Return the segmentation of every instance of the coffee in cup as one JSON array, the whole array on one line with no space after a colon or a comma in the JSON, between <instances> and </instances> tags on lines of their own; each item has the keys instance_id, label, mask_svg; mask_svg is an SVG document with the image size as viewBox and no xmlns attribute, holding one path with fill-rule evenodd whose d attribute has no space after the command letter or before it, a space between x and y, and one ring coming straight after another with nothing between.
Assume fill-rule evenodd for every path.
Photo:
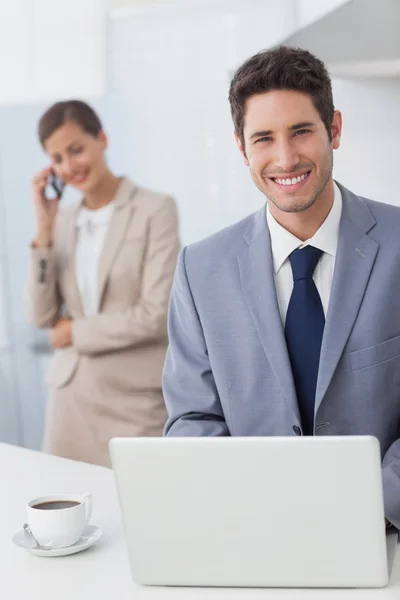
<instances>
[{"instance_id":1,"label":"coffee in cup","mask_svg":"<svg viewBox=\"0 0 400 600\"><path fill-rule=\"evenodd\" d=\"M92 494L77 495L65 494L59 494L36 498L28 503L27 508L27 521L32 532L39 544L53 548L64 548L75 544L81 536L84 528L88 523L90 519L92 510Z\"/></svg>"},{"instance_id":2,"label":"coffee in cup","mask_svg":"<svg viewBox=\"0 0 400 600\"><path fill-rule=\"evenodd\" d=\"M71 508L80 504L80 502L71 501L65 500L54 500L50 501L41 502L32 506L32 508L42 510L55 510L67 508Z\"/></svg>"}]
</instances>

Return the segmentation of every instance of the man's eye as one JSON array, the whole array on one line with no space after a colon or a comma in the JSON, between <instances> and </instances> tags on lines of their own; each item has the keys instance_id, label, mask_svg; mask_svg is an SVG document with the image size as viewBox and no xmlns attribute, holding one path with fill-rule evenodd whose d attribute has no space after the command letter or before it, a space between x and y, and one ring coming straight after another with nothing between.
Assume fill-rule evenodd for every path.
<instances>
[{"instance_id":1,"label":"man's eye","mask_svg":"<svg viewBox=\"0 0 400 600\"><path fill-rule=\"evenodd\" d=\"M310 130L306 129L302 129L300 130L299 130L295 132L295 136L298 135L303 135L310 132Z\"/></svg>"}]
</instances>

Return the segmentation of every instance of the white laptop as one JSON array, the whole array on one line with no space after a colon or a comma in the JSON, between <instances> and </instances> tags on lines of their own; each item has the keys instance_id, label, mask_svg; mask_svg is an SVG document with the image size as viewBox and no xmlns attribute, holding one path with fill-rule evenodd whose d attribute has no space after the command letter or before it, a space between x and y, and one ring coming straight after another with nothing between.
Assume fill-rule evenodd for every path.
<instances>
[{"instance_id":1,"label":"white laptop","mask_svg":"<svg viewBox=\"0 0 400 600\"><path fill-rule=\"evenodd\" d=\"M153 438L113 438L110 443L111 457L116 480L133 578L137 583L151 585L277 587L382 587L387 585L397 543L397 531L386 534L384 520L380 449L378 439L368 436L341 437Z\"/></svg>"}]
</instances>

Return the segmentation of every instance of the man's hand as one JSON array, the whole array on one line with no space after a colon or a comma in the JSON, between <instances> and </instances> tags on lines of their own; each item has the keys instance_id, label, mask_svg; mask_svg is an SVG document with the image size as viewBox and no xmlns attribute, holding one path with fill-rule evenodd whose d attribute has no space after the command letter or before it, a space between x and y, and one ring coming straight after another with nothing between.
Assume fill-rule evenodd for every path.
<instances>
[{"instance_id":1,"label":"man's hand","mask_svg":"<svg viewBox=\"0 0 400 600\"><path fill-rule=\"evenodd\" d=\"M72 345L72 320L65 318L60 318L55 324L51 330L49 336L49 340L52 347L56 349L67 347Z\"/></svg>"}]
</instances>

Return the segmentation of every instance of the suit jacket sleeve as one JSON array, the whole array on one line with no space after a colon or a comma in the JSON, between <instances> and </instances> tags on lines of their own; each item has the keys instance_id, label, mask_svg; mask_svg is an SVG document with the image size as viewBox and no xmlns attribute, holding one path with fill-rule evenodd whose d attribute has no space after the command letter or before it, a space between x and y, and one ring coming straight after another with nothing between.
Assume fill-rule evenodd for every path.
<instances>
[{"instance_id":1,"label":"suit jacket sleeve","mask_svg":"<svg viewBox=\"0 0 400 600\"><path fill-rule=\"evenodd\" d=\"M398 529L400 530L400 439L398 439L389 448L384 457L382 467L384 499L385 518Z\"/></svg>"},{"instance_id":2,"label":"suit jacket sleeve","mask_svg":"<svg viewBox=\"0 0 400 600\"><path fill-rule=\"evenodd\" d=\"M204 334L191 292L185 266L185 250L183 250L179 258L172 292L169 313L169 343L163 376L163 393L169 417L165 427L165 435L172 436L225 436L230 435L221 404L210 364Z\"/></svg>"},{"instance_id":3,"label":"suit jacket sleeve","mask_svg":"<svg viewBox=\"0 0 400 600\"><path fill-rule=\"evenodd\" d=\"M165 337L167 332L167 320L168 304L179 247L178 224L176 205L172 198L166 197L163 203L152 217L148 231L147 248L143 269L141 296L137 305L133 306L125 311L113 314L99 314L87 316L73 321L72 326L73 344L81 354L94 354L118 350Z\"/></svg>"},{"instance_id":4,"label":"suit jacket sleeve","mask_svg":"<svg viewBox=\"0 0 400 600\"><path fill-rule=\"evenodd\" d=\"M48 248L36 248L32 246L30 253L30 260L28 270L28 276L24 291L24 300L25 308L29 321L38 327L43 328L50 328L58 318L62 307L62 300L58 283L58 270L56 249L54 245ZM59 220L57 220L55 230L55 238L57 235L57 230L59 226Z\"/></svg>"}]
</instances>

